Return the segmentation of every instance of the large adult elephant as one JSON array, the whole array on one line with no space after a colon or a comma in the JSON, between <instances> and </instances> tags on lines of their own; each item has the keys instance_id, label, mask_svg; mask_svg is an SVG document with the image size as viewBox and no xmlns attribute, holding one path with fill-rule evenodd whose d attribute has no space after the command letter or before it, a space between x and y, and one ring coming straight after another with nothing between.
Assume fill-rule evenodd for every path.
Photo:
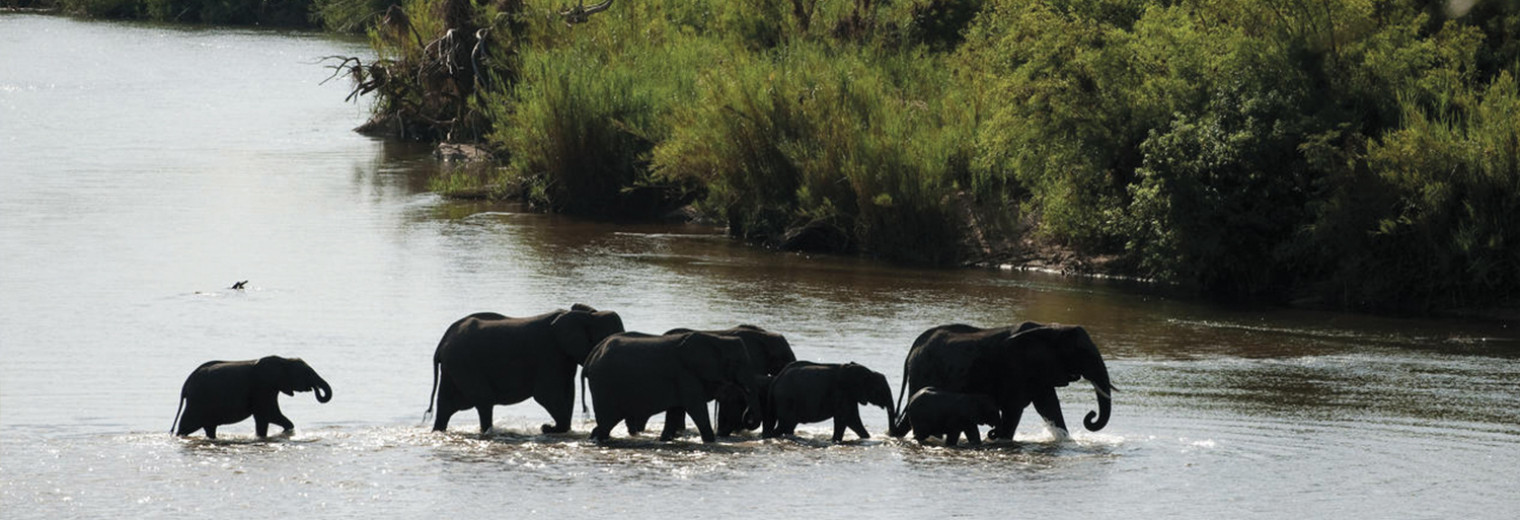
<instances>
[{"instance_id":1,"label":"large adult elephant","mask_svg":"<svg viewBox=\"0 0 1520 520\"><path fill-rule=\"evenodd\" d=\"M326 403L332 398L332 390L329 384L301 359L270 356L256 360L238 361L209 361L196 368L182 386L180 410L171 429L179 436L185 436L203 428L208 439L215 439L217 426L242 421L250 416L254 416L256 436L267 437L269 423L279 425L286 431L293 429L293 423L281 413L277 400L279 392L290 396L295 392L314 391L317 402Z\"/></svg>"},{"instance_id":2,"label":"large adult elephant","mask_svg":"<svg viewBox=\"0 0 1520 520\"><path fill-rule=\"evenodd\" d=\"M450 325L437 346L434 357L434 385L428 412L434 411L431 399L436 394L437 408L433 430L445 431L451 416L457 411L476 408L482 434L491 430L493 406L519 403L531 397L548 411L554 423L540 426L544 433L563 433L569 431L574 399L575 367L583 364L591 349L604 338L624 330L619 314L578 304L570 310L559 310L531 317L513 318L494 313L477 313L463 318Z\"/></svg>"},{"instance_id":3,"label":"large adult elephant","mask_svg":"<svg viewBox=\"0 0 1520 520\"><path fill-rule=\"evenodd\" d=\"M759 391L745 343L737 338L697 332L686 332L656 336L638 333L615 334L599 344L587 358L584 373L589 383L597 426L592 431L592 440L607 440L614 425L630 418L646 418L661 411L673 415L684 412L690 415L704 442L714 442L716 438L705 405L726 388L735 388L746 398L748 406L760 409L757 399ZM662 436L662 440L671 440L672 436Z\"/></svg>"},{"instance_id":4,"label":"large adult elephant","mask_svg":"<svg viewBox=\"0 0 1520 520\"><path fill-rule=\"evenodd\" d=\"M903 385L908 388L898 396L915 394L924 387L932 386L944 391L986 394L997 402L1002 416L999 425L987 434L989 438L1011 439L1020 421L1023 409L1031 404L1049 424L1065 433L1067 429L1055 389L1084 378L1092 383L1096 393L1099 411L1086 414L1082 423L1089 431L1097 431L1106 426L1111 414L1111 393L1114 389L1101 354L1085 329L1078 326L1048 325L1029 322L1017 326L983 329L965 325L946 325L927 330L916 339L905 360ZM907 432L894 427L890 435L900 437Z\"/></svg>"},{"instance_id":5,"label":"large adult elephant","mask_svg":"<svg viewBox=\"0 0 1520 520\"><path fill-rule=\"evenodd\" d=\"M668 330L665 335L695 332L702 332L723 337L736 338L743 341L751 361L752 375L760 389L758 401L764 410L769 390L769 379L777 375L789 364L797 359L788 341L782 334L769 331L755 325L740 325L729 329L700 331L683 328ZM722 392L717 397L716 436L727 437L738 431L747 431L760 427L762 415L759 410L752 410L747 406L745 397L740 392ZM662 436L667 438L676 435L685 428L685 414L683 410L666 414L666 420ZM628 418L627 423L630 432L637 433L643 431L647 418Z\"/></svg>"}]
</instances>

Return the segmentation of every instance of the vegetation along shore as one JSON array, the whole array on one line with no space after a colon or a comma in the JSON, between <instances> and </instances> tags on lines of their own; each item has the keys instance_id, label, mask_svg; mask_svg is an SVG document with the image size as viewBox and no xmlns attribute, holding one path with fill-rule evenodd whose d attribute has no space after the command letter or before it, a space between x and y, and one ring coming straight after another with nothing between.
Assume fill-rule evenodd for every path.
<instances>
[{"instance_id":1,"label":"vegetation along shore","mask_svg":"<svg viewBox=\"0 0 1520 520\"><path fill-rule=\"evenodd\" d=\"M373 95L374 118L363 131L407 139L478 144L501 164L438 183L471 193L521 197L546 210L594 216L650 218L684 207L727 226L733 235L785 248L857 253L910 264L939 266L1035 262L1167 281L1219 298L1300 303L1361 310L1410 311L1515 307L1520 297L1520 0L743 0L739 1L627 0L567 5L529 0L418 0L388 1L316 0L305 11L330 28L366 27L377 57L330 61L362 94Z\"/></svg>"}]
</instances>

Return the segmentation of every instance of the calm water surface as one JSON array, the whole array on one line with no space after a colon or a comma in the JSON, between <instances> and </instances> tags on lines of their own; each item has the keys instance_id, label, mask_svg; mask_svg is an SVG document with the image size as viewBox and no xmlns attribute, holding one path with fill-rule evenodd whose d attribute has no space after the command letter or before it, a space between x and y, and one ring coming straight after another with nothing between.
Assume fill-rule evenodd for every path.
<instances>
[{"instance_id":1,"label":"calm water surface","mask_svg":"<svg viewBox=\"0 0 1520 520\"><path fill-rule=\"evenodd\" d=\"M319 85L329 72L314 62L326 55L367 53L360 43L313 34L102 23L0 13L0 514L7 518L178 516L188 514L405 518L440 512L515 517L618 513L631 516L1008 517L1086 512L1105 517L1511 518L1520 502L1515 468L1520 465L1520 336L1508 324L1394 319L1302 311L1221 308L1097 282L1004 272L904 270L858 260L769 253L734 243L710 227L599 223L525 212L512 206L452 203L421 190L434 166L423 151L354 135L365 110L342 102L347 85ZM497 409L498 435L475 436L472 412L456 415L453 432L434 434L423 425L433 347L450 321L477 310L532 315L578 301L618 311L633 331L755 323L788 335L801 359L861 362L899 381L907 345L924 328L953 321L993 326L1030 320L1085 324L1108 358L1117 391L1111 425L1061 441L1027 418L1014 443L959 450L882 439L884 412L867 411L871 440L829 445L829 423L808 425L799 440L661 443L616 431L608 446L587 443L588 417L564 437L535 434L548 415L531 403ZM334 386L333 402L320 406L308 393L281 400L298 429L291 437L254 441L251 421L221 428L227 440L177 439L168 434L183 378L202 361L271 355L302 356ZM1090 387L1081 382L1060 393L1070 424L1095 406Z\"/></svg>"}]
</instances>

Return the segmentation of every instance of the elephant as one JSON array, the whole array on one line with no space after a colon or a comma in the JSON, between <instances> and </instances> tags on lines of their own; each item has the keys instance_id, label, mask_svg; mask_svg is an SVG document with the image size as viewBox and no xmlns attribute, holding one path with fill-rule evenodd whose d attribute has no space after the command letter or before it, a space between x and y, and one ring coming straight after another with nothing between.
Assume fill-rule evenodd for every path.
<instances>
[{"instance_id":1,"label":"elephant","mask_svg":"<svg viewBox=\"0 0 1520 520\"><path fill-rule=\"evenodd\" d=\"M861 440L871 438L861 422L858 406L869 404L884 408L887 412L889 425L895 421L895 410L889 384L885 376L856 363L832 364L797 361L788 365L770 383L770 399L764 421L763 437L771 438L783 435L794 435L796 424L816 422L834 418L833 442L841 442L846 428L852 429Z\"/></svg>"},{"instance_id":2,"label":"elephant","mask_svg":"<svg viewBox=\"0 0 1520 520\"><path fill-rule=\"evenodd\" d=\"M1110 419L1112 385L1102 356L1086 330L1080 326L1046 325L1030 322L1014 327L982 329L966 325L948 325L928 329L916 339L905 360L903 384L909 396L928 385L947 391L985 394L997 401L1002 416L997 426L988 433L990 439L1012 439L1024 409L1032 403L1037 411L1058 434L1065 434L1067 430L1055 389L1084 377L1094 385L1099 411L1087 413L1082 423L1090 431L1100 431ZM890 434L899 438L907 432L895 429Z\"/></svg>"},{"instance_id":3,"label":"elephant","mask_svg":"<svg viewBox=\"0 0 1520 520\"><path fill-rule=\"evenodd\" d=\"M959 437L963 432L971 445L980 445L979 424L997 425L1000 420L1000 413L997 403L988 395L942 391L932 386L922 388L909 398L893 427L893 431L913 431L914 437L920 444L930 437L943 436L948 447L957 445Z\"/></svg>"},{"instance_id":4,"label":"elephant","mask_svg":"<svg viewBox=\"0 0 1520 520\"><path fill-rule=\"evenodd\" d=\"M674 415L684 412L690 415L705 443L715 442L716 438L705 404L727 387L735 387L751 408L759 409L757 398L759 392L745 343L738 338L698 332L658 335L629 332L611 336L599 344L587 358L584 373L589 382L596 425L590 437L598 442L608 439L613 426L630 418L645 418L662 411ZM662 435L661 440L672 440L673 435Z\"/></svg>"},{"instance_id":5,"label":"elephant","mask_svg":"<svg viewBox=\"0 0 1520 520\"><path fill-rule=\"evenodd\" d=\"M787 339L781 334L768 331L755 325L740 325L729 329L700 331L706 333L726 337L736 337L744 342L755 370L753 374L760 389L759 401L761 407L765 407L770 379L790 363L797 359ZM737 431L752 430L760 426L761 413L746 406L744 396L737 392L721 392L717 398L716 436L728 437ZM666 423L661 437L669 437L679 434L685 427L685 411L666 414ZM629 418L626 423L631 433L643 432L647 418ZM669 330L664 334L677 334L699 331L683 328Z\"/></svg>"},{"instance_id":6,"label":"elephant","mask_svg":"<svg viewBox=\"0 0 1520 520\"><path fill-rule=\"evenodd\" d=\"M531 317L514 318L495 313L476 313L453 322L440 340L433 358L434 380L428 413L433 413L432 399L436 397L437 409L432 430L445 431L454 412L474 408L478 411L481 434L491 431L493 407L498 404L515 404L531 397L546 409L554 422L540 427L543 433L569 432L574 400L575 366L584 364L587 355L602 339L624 330L620 316L614 311L601 311L577 303L571 310L559 310Z\"/></svg>"},{"instance_id":7,"label":"elephant","mask_svg":"<svg viewBox=\"0 0 1520 520\"><path fill-rule=\"evenodd\" d=\"M186 436L203 428L207 439L215 439L217 426L240 422L250 416L254 416L256 435L261 438L267 437L269 423L277 424L288 432L294 425L279 409L277 395L282 392L288 395L298 392L314 391L317 402L328 403L332 396L331 386L301 359L268 356L257 360L205 362L193 371L182 386L180 407L171 430L178 436Z\"/></svg>"}]
</instances>

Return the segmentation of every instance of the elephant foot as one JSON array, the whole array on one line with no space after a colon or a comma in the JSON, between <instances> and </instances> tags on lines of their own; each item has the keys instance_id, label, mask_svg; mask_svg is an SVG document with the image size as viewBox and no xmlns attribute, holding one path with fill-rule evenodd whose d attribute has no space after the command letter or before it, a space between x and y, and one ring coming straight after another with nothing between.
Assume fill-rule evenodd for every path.
<instances>
[{"instance_id":1,"label":"elephant foot","mask_svg":"<svg viewBox=\"0 0 1520 520\"><path fill-rule=\"evenodd\" d=\"M541 432L547 434L560 434L569 432L571 428L568 425L562 426L547 424L543 424L541 427Z\"/></svg>"}]
</instances>

